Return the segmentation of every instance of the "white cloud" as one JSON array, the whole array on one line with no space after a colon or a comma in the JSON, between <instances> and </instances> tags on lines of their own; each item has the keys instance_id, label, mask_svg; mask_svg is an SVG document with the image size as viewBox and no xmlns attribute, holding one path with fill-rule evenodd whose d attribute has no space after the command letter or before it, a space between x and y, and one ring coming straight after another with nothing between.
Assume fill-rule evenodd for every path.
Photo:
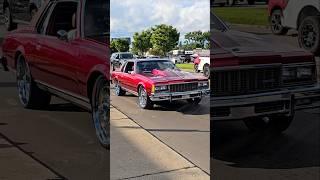
<instances>
[{"instance_id":1,"label":"white cloud","mask_svg":"<svg viewBox=\"0 0 320 180\"><path fill-rule=\"evenodd\" d=\"M163 24L161 23L169 24L175 27L183 34L187 32L198 30L207 31L210 29L210 9L209 0L125 0L121 1L117 0L111 0L111 22L110 26L111 30L111 36L115 36L132 35L132 33L145 29L157 24Z\"/></svg>"}]
</instances>

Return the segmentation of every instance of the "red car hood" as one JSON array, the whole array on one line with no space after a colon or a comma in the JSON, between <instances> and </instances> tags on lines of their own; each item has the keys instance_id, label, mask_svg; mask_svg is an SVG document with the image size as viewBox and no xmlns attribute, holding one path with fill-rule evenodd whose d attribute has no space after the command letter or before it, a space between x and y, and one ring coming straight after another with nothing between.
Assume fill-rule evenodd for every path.
<instances>
[{"instance_id":1,"label":"red car hood","mask_svg":"<svg viewBox=\"0 0 320 180\"><path fill-rule=\"evenodd\" d=\"M313 61L312 54L302 49L294 47L285 43L277 42L267 36L262 37L251 34L238 31L230 30L226 32L222 32L214 31L212 35L213 41L213 45L211 51L211 58L213 59L213 63L210 65L216 66L239 65L253 64L276 63L288 63L309 61Z\"/></svg>"},{"instance_id":2,"label":"red car hood","mask_svg":"<svg viewBox=\"0 0 320 180\"><path fill-rule=\"evenodd\" d=\"M151 80L155 83L170 83L183 82L187 82L203 80L207 80L208 79L203 76L198 74L176 70L163 70L165 71L157 70L153 70L152 73L147 73L143 74L143 75Z\"/></svg>"}]
</instances>

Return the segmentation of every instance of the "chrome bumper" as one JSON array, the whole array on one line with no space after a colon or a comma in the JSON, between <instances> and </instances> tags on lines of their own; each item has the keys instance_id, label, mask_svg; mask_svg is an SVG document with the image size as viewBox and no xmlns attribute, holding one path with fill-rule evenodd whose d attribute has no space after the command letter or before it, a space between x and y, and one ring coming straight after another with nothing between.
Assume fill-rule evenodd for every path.
<instances>
[{"instance_id":1,"label":"chrome bumper","mask_svg":"<svg viewBox=\"0 0 320 180\"><path fill-rule=\"evenodd\" d=\"M210 94L210 90L206 89L207 90L200 90L184 92L167 93L154 93L150 95L150 100L153 101L169 101L182 100L196 98L200 98L202 97Z\"/></svg>"},{"instance_id":2,"label":"chrome bumper","mask_svg":"<svg viewBox=\"0 0 320 180\"><path fill-rule=\"evenodd\" d=\"M246 118L279 114L289 115L287 116L293 115L295 110L299 110L304 109L320 107L320 83L315 85L302 88L290 89L274 92L257 94L251 95L235 96L225 97L212 97L212 95L210 99L211 115L211 120L237 120Z\"/></svg>"}]
</instances>

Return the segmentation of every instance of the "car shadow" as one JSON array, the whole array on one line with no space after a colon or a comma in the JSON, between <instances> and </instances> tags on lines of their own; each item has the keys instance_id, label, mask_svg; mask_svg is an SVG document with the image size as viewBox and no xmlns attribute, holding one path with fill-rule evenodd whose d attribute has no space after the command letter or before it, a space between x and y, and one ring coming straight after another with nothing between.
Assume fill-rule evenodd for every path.
<instances>
[{"instance_id":1,"label":"car shadow","mask_svg":"<svg viewBox=\"0 0 320 180\"><path fill-rule=\"evenodd\" d=\"M70 112L86 112L86 110L71 103L58 103L56 104L50 104L45 110L49 111L53 111Z\"/></svg>"},{"instance_id":2,"label":"car shadow","mask_svg":"<svg viewBox=\"0 0 320 180\"><path fill-rule=\"evenodd\" d=\"M197 104L189 103L185 101L174 101L172 102L157 102L153 108L152 110L161 111L175 111L179 112L183 114L192 115L206 115L206 113L209 117L210 111L209 106L208 106L204 104Z\"/></svg>"},{"instance_id":3,"label":"car shadow","mask_svg":"<svg viewBox=\"0 0 320 180\"><path fill-rule=\"evenodd\" d=\"M310 167L319 167L320 165L319 155L320 151L319 142L319 137L311 136L304 138L298 137L290 129L282 134L278 134L265 132L250 133L242 122L225 122L221 123L211 123L211 132L210 136L211 142L211 151L210 155L212 159L228 162L228 166L240 168L252 168L275 169L288 169Z\"/></svg>"}]
</instances>

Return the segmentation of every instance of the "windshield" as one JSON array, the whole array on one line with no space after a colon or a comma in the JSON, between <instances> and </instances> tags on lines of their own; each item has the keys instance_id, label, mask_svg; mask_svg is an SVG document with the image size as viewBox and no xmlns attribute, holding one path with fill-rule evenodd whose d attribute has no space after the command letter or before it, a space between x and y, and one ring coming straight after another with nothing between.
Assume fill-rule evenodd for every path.
<instances>
[{"instance_id":1,"label":"windshield","mask_svg":"<svg viewBox=\"0 0 320 180\"><path fill-rule=\"evenodd\" d=\"M127 53L123 54L121 54L121 58L124 59L133 59L133 54Z\"/></svg>"},{"instance_id":2,"label":"windshield","mask_svg":"<svg viewBox=\"0 0 320 180\"><path fill-rule=\"evenodd\" d=\"M227 31L228 29L226 25L218 18L212 13L211 14L211 20L210 18L211 25L211 29L221 31Z\"/></svg>"},{"instance_id":3,"label":"windshield","mask_svg":"<svg viewBox=\"0 0 320 180\"><path fill-rule=\"evenodd\" d=\"M137 62L137 73L150 73L154 70L173 70L178 69L172 62L168 60L169 61L159 60L147 60L149 61L145 61Z\"/></svg>"},{"instance_id":4,"label":"windshield","mask_svg":"<svg viewBox=\"0 0 320 180\"><path fill-rule=\"evenodd\" d=\"M109 6L108 1L104 0L87 0L86 3L84 15L84 35L85 37L94 38L100 40L102 36L105 41L107 39L106 38L109 34Z\"/></svg>"}]
</instances>

